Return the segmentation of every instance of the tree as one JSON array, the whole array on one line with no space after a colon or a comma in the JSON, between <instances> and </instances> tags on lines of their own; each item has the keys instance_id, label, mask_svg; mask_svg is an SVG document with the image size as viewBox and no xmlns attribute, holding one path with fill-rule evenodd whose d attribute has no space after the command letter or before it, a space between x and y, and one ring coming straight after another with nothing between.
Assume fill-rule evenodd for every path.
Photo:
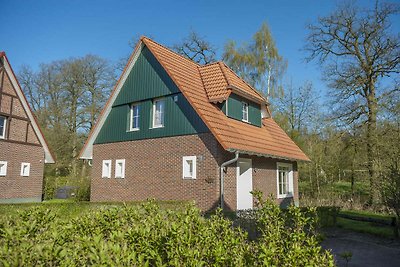
<instances>
[{"instance_id":1,"label":"tree","mask_svg":"<svg viewBox=\"0 0 400 267\"><path fill-rule=\"evenodd\" d=\"M108 96L114 81L114 73L109 62L97 56L89 55L81 58L74 58L66 60L55 61L48 64L41 64L38 71L34 72L28 67L22 68L18 76L24 91L31 106L37 117L52 150L58 159L55 167L56 174L66 175L72 174L77 177L79 161L77 160L78 152L82 145L86 135L94 124Z\"/></svg>"},{"instance_id":2,"label":"tree","mask_svg":"<svg viewBox=\"0 0 400 267\"><path fill-rule=\"evenodd\" d=\"M392 78L399 74L400 54L400 48L399 35L392 32L390 16L398 14L398 6L384 3L377 2L373 9L362 9L350 3L340 6L331 15L319 18L317 23L308 27L309 31L306 48L309 54L308 60L318 60L325 68L324 76L333 90L332 95L336 108L334 112L336 118L342 120L347 124L358 123L366 126L366 142L368 158L368 169L370 184L370 203L377 201L376 187L377 173L376 167L377 145L377 117L380 101L385 97L399 92L398 88L390 86L386 89L383 85L392 82Z\"/></svg>"},{"instance_id":3,"label":"tree","mask_svg":"<svg viewBox=\"0 0 400 267\"><path fill-rule=\"evenodd\" d=\"M276 109L274 117L282 126L282 119L286 122L287 126L284 127L292 138L296 138L298 134L307 132L307 129L314 126L317 127L316 119L319 117L318 110L318 93L314 89L312 82L307 81L301 86L295 89L291 81L286 88L285 94L276 99L275 103ZM315 123L315 125L311 125Z\"/></svg>"},{"instance_id":4,"label":"tree","mask_svg":"<svg viewBox=\"0 0 400 267\"><path fill-rule=\"evenodd\" d=\"M397 225L396 235L399 236L400 226L400 170L398 164L398 158L397 161L391 166L389 172L385 175L387 176L383 185L382 196L384 202L386 206L394 211L397 217L397 221L396 225Z\"/></svg>"},{"instance_id":5,"label":"tree","mask_svg":"<svg viewBox=\"0 0 400 267\"><path fill-rule=\"evenodd\" d=\"M176 44L172 46L173 50L187 58L195 62L202 64L208 64L215 61L216 52L214 47L207 41L197 33L192 30L187 37L184 38L181 43Z\"/></svg>"},{"instance_id":6,"label":"tree","mask_svg":"<svg viewBox=\"0 0 400 267\"><path fill-rule=\"evenodd\" d=\"M279 85L279 82L285 71L288 63L280 56L274 40L267 24L263 23L259 31L255 33L249 45L244 44L237 48L235 41L229 41L225 46L223 57L223 60L245 80L262 93L267 96L278 94L282 89Z\"/></svg>"}]
</instances>

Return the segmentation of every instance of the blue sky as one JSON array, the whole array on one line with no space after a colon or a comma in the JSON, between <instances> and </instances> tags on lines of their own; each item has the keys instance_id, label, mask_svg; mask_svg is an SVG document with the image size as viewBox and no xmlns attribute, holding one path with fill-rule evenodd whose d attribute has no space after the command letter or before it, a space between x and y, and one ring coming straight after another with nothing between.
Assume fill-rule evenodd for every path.
<instances>
[{"instance_id":1,"label":"blue sky","mask_svg":"<svg viewBox=\"0 0 400 267\"><path fill-rule=\"evenodd\" d=\"M73 0L46 1L42 0L0 0L1 11L0 22L0 50L5 51L15 71L18 72L23 63L35 69L42 63L48 63L54 60L83 56L87 54L97 54L114 62L132 52L129 43L133 36L144 35L151 36L155 41L168 46L181 41L193 29L203 36L218 49L218 57L222 54L224 44L229 38L238 42L249 41L264 21L268 23L280 52L288 61L286 80L292 79L295 85L300 85L307 80L312 81L316 89L326 93L326 87L321 80L321 70L316 63L308 63L304 61L305 54L302 50L307 33L304 26L315 21L318 16L324 16L330 13L340 1L317 0L243 1L236 0L222 1L180 1L158 1L148 0L144 1L92 0L83 1ZM363 5L374 5L374 0L358 1Z\"/></svg>"}]
</instances>

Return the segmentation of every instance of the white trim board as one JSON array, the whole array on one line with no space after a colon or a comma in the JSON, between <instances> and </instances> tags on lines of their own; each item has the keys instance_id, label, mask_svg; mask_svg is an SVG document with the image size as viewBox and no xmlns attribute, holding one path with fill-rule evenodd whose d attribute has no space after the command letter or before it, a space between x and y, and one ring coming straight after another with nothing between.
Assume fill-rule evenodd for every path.
<instances>
[{"instance_id":1,"label":"white trim board","mask_svg":"<svg viewBox=\"0 0 400 267\"><path fill-rule=\"evenodd\" d=\"M115 88L100 117L94 127L89 137L86 142L82 151L80 155L80 159L93 159L93 145L110 112L112 108L112 106L120 92L120 91L126 80L137 60L144 46L143 42L140 41L138 49L135 49L134 53L131 60L129 64Z\"/></svg>"},{"instance_id":2,"label":"white trim board","mask_svg":"<svg viewBox=\"0 0 400 267\"><path fill-rule=\"evenodd\" d=\"M48 147L44 137L41 132L38 124L32 113L28 103L23 93L22 88L20 88L19 83L18 83L6 56L4 54L3 58L5 59L3 62L5 69L7 73L10 78L11 82L14 87L19 99L21 102L25 111L27 114L31 124L41 144L44 149L45 155L45 163L55 163L55 161Z\"/></svg>"}]
</instances>

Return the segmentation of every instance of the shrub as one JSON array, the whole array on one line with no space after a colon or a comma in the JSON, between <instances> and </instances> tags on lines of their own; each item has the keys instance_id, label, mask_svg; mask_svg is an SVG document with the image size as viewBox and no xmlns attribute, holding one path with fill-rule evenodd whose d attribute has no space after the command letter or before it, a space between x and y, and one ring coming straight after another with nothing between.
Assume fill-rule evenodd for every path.
<instances>
[{"instance_id":1,"label":"shrub","mask_svg":"<svg viewBox=\"0 0 400 267\"><path fill-rule=\"evenodd\" d=\"M296 208L291 208L287 213L283 212L275 205L266 201L255 215L258 219L258 225L263 234L257 241L248 241L247 234L239 227L233 227L231 221L224 218L219 210L208 218L203 217L198 209L192 203L184 209L176 210L161 209L155 202L151 201L139 206L122 206L106 207L100 210L89 212L85 215L71 219L62 219L54 211L43 206L22 211L17 215L4 218L0 221L0 266L80 266L93 265L116 266L247 266L276 265L283 266L296 265L333 266L332 256L327 252L322 251L313 236L312 221Z\"/></svg>"}]
</instances>

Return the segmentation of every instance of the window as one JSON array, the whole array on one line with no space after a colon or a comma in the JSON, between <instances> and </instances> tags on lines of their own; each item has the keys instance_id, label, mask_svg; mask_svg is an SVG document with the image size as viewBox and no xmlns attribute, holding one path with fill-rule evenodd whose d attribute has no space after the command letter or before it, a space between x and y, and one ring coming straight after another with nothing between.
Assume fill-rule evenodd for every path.
<instances>
[{"instance_id":1,"label":"window","mask_svg":"<svg viewBox=\"0 0 400 267\"><path fill-rule=\"evenodd\" d=\"M102 178L111 178L111 171L112 165L111 160L103 160L102 167Z\"/></svg>"},{"instance_id":2,"label":"window","mask_svg":"<svg viewBox=\"0 0 400 267\"><path fill-rule=\"evenodd\" d=\"M115 170L115 178L125 178L125 159L118 159L117 161L116 159Z\"/></svg>"},{"instance_id":3,"label":"window","mask_svg":"<svg viewBox=\"0 0 400 267\"><path fill-rule=\"evenodd\" d=\"M242 102L242 121L248 122L248 103L244 102Z\"/></svg>"},{"instance_id":4,"label":"window","mask_svg":"<svg viewBox=\"0 0 400 267\"><path fill-rule=\"evenodd\" d=\"M183 179L196 179L196 156L186 156L184 157L183 158Z\"/></svg>"},{"instance_id":5,"label":"window","mask_svg":"<svg viewBox=\"0 0 400 267\"><path fill-rule=\"evenodd\" d=\"M28 177L30 174L30 163L21 163L21 171L20 175L24 177Z\"/></svg>"},{"instance_id":6,"label":"window","mask_svg":"<svg viewBox=\"0 0 400 267\"><path fill-rule=\"evenodd\" d=\"M292 165L287 163L277 163L277 176L278 198L292 197L293 195L293 176Z\"/></svg>"},{"instance_id":7,"label":"window","mask_svg":"<svg viewBox=\"0 0 400 267\"><path fill-rule=\"evenodd\" d=\"M134 131L139 130L139 129L140 105L136 104L132 104L130 107L130 125L129 129L130 131Z\"/></svg>"},{"instance_id":8,"label":"window","mask_svg":"<svg viewBox=\"0 0 400 267\"><path fill-rule=\"evenodd\" d=\"M0 161L0 176L6 176L7 172L7 161Z\"/></svg>"},{"instance_id":9,"label":"window","mask_svg":"<svg viewBox=\"0 0 400 267\"><path fill-rule=\"evenodd\" d=\"M6 123L7 121L5 117L1 116L0 117L0 138L3 139L5 138Z\"/></svg>"},{"instance_id":10,"label":"window","mask_svg":"<svg viewBox=\"0 0 400 267\"><path fill-rule=\"evenodd\" d=\"M153 100L153 128L163 127L164 125L164 118L165 100L163 99Z\"/></svg>"}]
</instances>

